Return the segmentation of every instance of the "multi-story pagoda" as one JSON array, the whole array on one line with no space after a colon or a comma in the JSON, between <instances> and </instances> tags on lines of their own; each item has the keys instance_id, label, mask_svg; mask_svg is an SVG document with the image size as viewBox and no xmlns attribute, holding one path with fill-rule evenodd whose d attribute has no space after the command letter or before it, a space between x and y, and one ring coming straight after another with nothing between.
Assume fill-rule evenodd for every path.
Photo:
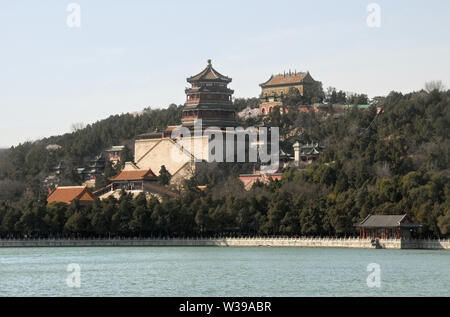
<instances>
[{"instance_id":1,"label":"multi-story pagoda","mask_svg":"<svg viewBox=\"0 0 450 317\"><path fill-rule=\"evenodd\" d=\"M207 66L201 73L186 79L193 86L185 90L187 98L182 115L182 125L186 127L192 128L197 120L202 119L203 128L210 127L218 127L220 128L236 126L236 110L232 100L232 94L235 92L226 86L233 80L221 74L212 67L211 60L208 60Z\"/></svg>"}]
</instances>

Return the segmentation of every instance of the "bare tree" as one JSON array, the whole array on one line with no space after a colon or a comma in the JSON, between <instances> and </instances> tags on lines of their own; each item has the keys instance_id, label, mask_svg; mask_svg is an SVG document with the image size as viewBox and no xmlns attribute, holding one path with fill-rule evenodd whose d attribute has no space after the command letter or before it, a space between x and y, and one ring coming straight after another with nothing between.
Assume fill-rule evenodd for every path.
<instances>
[{"instance_id":1,"label":"bare tree","mask_svg":"<svg viewBox=\"0 0 450 317\"><path fill-rule=\"evenodd\" d=\"M71 131L73 132L77 132L75 131L81 130L85 128L85 124L81 122L77 123L73 123L71 126Z\"/></svg>"},{"instance_id":2,"label":"bare tree","mask_svg":"<svg viewBox=\"0 0 450 317\"><path fill-rule=\"evenodd\" d=\"M436 80L438 81L430 81L425 83L425 90L429 93L433 91L434 90L440 91L444 91L445 90L445 86L441 80Z\"/></svg>"}]
</instances>

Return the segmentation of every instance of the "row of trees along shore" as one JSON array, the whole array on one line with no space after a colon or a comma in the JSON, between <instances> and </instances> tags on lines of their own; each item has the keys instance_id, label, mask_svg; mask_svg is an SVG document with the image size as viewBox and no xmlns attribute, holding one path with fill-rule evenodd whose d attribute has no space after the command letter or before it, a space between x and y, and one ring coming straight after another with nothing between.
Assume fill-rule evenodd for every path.
<instances>
[{"instance_id":1,"label":"row of trees along shore","mask_svg":"<svg viewBox=\"0 0 450 317\"><path fill-rule=\"evenodd\" d=\"M244 126L258 124L280 127L282 150L292 152L292 143L319 142L326 147L316 162L304 170L285 169L282 180L265 185L257 184L249 191L245 191L237 176L240 170L219 165L208 174L185 182L185 190L179 198L160 201L153 199L147 200L142 196L134 200L125 194L118 200L96 201L92 207L80 207L76 202L69 206L62 204L45 204L46 193L29 191L0 200L0 236L5 237L73 235L88 236L110 235L145 236L279 235L339 236L356 234L353 224L370 214L409 214L415 221L425 225L418 232L423 237L448 237L450 233L450 90L432 89L405 94L394 92L377 100L367 111L360 111L355 108L338 117L313 112L298 113L293 106L291 112L281 115L275 111L262 122L252 118L240 123ZM47 143L21 145L11 150L6 170L0 170L3 180L21 182L34 179L50 154L38 149ZM60 138L48 138L48 143L63 139L65 151L76 157L79 151L83 151L79 144L99 140L91 127ZM154 122L149 112L144 118L134 119L127 115L95 124L95 131L105 136L111 127L120 126L122 118L130 126L133 121ZM175 107L154 112L168 124L169 113L175 116L181 108ZM196 185L208 184L206 191L197 191ZM377 106L383 106L383 112L377 116ZM114 142L123 137L115 131Z\"/></svg>"},{"instance_id":2,"label":"row of trees along shore","mask_svg":"<svg viewBox=\"0 0 450 317\"><path fill-rule=\"evenodd\" d=\"M184 192L179 198L160 201L155 198L147 199L143 193L135 199L124 191L119 199L111 198L102 201L96 200L92 206L82 206L76 201L69 205L62 203L47 204L45 200L28 199L13 206L4 202L0 203L0 236L4 238L43 237L98 237L117 236L138 237L161 236L179 237L208 236L254 236L258 235L309 236L350 236L356 234L352 223L359 221L369 213L403 213L405 209L418 211L412 216L426 226L418 233L423 237L445 237L448 233L448 214L443 214L440 208L445 188L445 179L427 174L422 171L412 172L403 177L392 180L382 179L376 182L372 191L365 185L358 190L348 190L342 193L338 193L322 188L330 179L329 173L317 168L304 173L293 169L286 171L281 181L274 181L268 185L258 184L246 194L239 180L231 178L212 190L200 191L194 186ZM315 184L313 179L317 177L322 178L323 184ZM192 182L187 182L186 186L193 186Z\"/></svg>"}]
</instances>

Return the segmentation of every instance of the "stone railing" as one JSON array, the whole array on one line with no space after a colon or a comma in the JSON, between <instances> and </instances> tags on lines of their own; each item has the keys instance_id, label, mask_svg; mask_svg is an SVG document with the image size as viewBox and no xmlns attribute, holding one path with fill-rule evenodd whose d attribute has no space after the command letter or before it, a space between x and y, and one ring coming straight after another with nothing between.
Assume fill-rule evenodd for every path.
<instances>
[{"instance_id":1,"label":"stone railing","mask_svg":"<svg viewBox=\"0 0 450 317\"><path fill-rule=\"evenodd\" d=\"M148 238L134 238L74 239L0 239L0 247L102 247L125 246L148 246L152 247L171 246L201 246L206 247L210 246L223 247L290 247L321 248L376 248L377 246L371 239L349 238L310 238L304 237L300 238L266 237L252 237L250 238ZM410 240L388 239L380 239L378 242L378 248L391 249L443 249L450 250L450 240Z\"/></svg>"}]
</instances>

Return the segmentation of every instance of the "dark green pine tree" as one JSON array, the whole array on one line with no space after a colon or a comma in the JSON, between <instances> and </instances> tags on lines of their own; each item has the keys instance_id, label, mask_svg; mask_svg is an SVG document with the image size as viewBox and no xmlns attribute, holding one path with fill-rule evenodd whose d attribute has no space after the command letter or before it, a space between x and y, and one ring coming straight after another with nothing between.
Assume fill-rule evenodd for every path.
<instances>
[{"instance_id":1,"label":"dark green pine tree","mask_svg":"<svg viewBox=\"0 0 450 317\"><path fill-rule=\"evenodd\" d=\"M171 179L171 175L167 170L165 166L166 165L162 165L160 170L159 173L158 181L161 185L165 185L164 186L169 184Z\"/></svg>"}]
</instances>

